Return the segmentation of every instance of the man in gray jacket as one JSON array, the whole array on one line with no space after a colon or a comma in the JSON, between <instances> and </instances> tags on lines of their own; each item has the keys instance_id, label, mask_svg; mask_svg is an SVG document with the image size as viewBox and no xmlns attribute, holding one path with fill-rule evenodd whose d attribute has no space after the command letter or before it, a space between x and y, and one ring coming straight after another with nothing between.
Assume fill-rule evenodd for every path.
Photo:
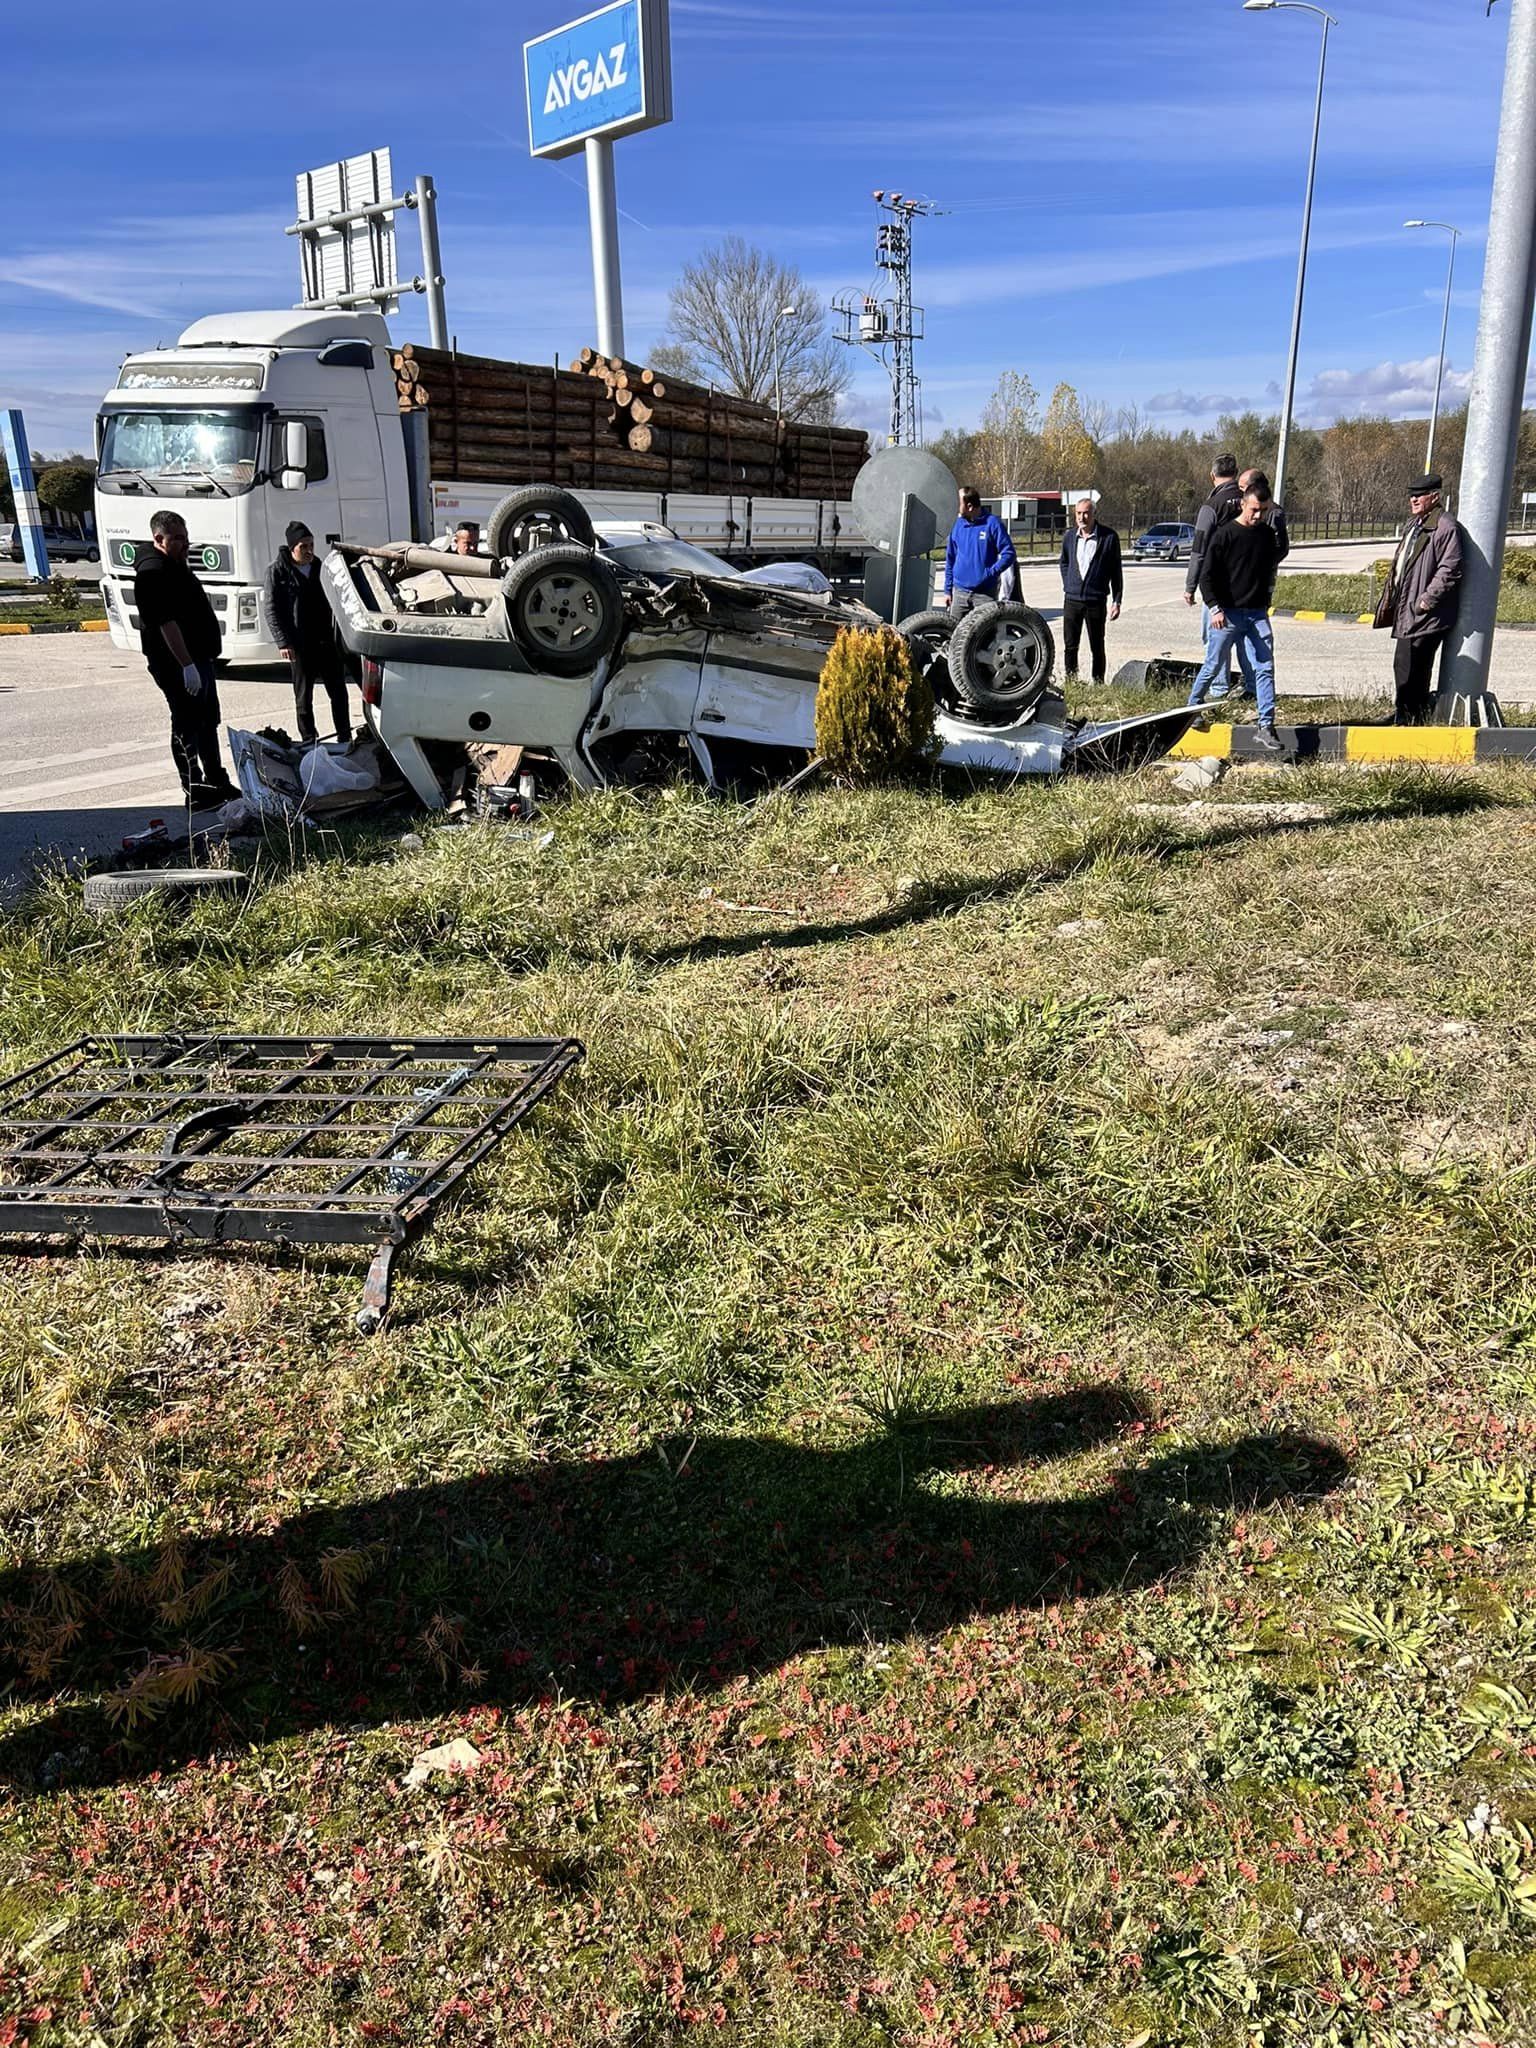
<instances>
[{"instance_id":1,"label":"man in gray jacket","mask_svg":"<svg viewBox=\"0 0 1536 2048\"><path fill-rule=\"evenodd\" d=\"M1420 477L1410 489L1410 522L1396 553L1391 574L1393 602L1391 630L1395 644L1396 721L1400 724L1423 724L1428 720L1436 658L1455 624L1459 603L1464 541L1463 529L1441 504L1442 476L1434 474Z\"/></svg>"}]
</instances>

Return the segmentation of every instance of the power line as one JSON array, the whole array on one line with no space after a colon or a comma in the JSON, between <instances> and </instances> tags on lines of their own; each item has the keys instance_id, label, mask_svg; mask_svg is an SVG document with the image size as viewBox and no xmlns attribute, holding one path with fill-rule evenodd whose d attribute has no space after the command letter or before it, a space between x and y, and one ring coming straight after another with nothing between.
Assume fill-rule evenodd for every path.
<instances>
[{"instance_id":1,"label":"power line","mask_svg":"<svg viewBox=\"0 0 1536 2048\"><path fill-rule=\"evenodd\" d=\"M913 302L913 221L936 216L945 211L927 200L878 189L872 195L882 216L876 232L876 265L889 276L888 290L844 291L835 296L831 305L844 323L840 341L863 348L887 369L892 387L889 440L891 446L917 446L922 438L921 388L916 369L915 348L924 338L925 311Z\"/></svg>"}]
</instances>

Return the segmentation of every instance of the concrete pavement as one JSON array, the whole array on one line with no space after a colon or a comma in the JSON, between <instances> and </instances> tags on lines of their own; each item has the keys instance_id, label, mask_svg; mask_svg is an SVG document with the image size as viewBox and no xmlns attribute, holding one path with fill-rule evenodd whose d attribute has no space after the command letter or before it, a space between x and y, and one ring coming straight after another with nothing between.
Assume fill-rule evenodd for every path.
<instances>
[{"instance_id":1,"label":"concrete pavement","mask_svg":"<svg viewBox=\"0 0 1536 2048\"><path fill-rule=\"evenodd\" d=\"M115 850L124 835L144 829L151 816L184 817L179 783L171 757L166 707L137 654L117 650L105 635L70 635L0 640L0 876L13 878L38 861L59 863ZM272 670L218 682L224 722L255 728L276 723L292 729L293 704L286 671Z\"/></svg>"}]
</instances>

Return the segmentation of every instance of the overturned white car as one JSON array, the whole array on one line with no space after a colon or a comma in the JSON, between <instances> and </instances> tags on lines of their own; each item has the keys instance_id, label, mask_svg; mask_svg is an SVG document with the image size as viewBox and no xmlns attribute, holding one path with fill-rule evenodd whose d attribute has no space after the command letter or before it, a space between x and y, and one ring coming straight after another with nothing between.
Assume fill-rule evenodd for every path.
<instances>
[{"instance_id":1,"label":"overturned white car","mask_svg":"<svg viewBox=\"0 0 1536 2048\"><path fill-rule=\"evenodd\" d=\"M864 604L738 572L713 555L654 530L598 534L577 498L555 488L527 487L504 500L487 529L488 556L461 557L407 544L332 547L323 572L342 640L361 665L364 699L377 732L426 806L438 808L463 745L502 741L548 757L576 787L645 782L689 769L711 786L784 781L811 760L819 673L838 630L881 623ZM923 612L899 626L935 687L941 765L1008 775L1131 767L1166 752L1200 715L1183 709L1098 726L1068 718L1063 699L1051 691L1055 647L1046 620L1023 604L998 604L973 612L956 626L946 611Z\"/></svg>"}]
</instances>

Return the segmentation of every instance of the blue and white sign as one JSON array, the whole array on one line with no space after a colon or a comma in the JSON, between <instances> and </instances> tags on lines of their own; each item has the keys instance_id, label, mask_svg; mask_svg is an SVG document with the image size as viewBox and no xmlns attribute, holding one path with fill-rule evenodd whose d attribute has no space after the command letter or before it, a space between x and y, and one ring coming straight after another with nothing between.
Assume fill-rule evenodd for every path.
<instances>
[{"instance_id":1,"label":"blue and white sign","mask_svg":"<svg viewBox=\"0 0 1536 2048\"><path fill-rule=\"evenodd\" d=\"M36 581L47 581L50 572L39 503L37 497L23 415L19 409L0 410L0 439L3 443L15 507L16 522L21 532L24 557L29 575Z\"/></svg>"},{"instance_id":2,"label":"blue and white sign","mask_svg":"<svg viewBox=\"0 0 1536 2048\"><path fill-rule=\"evenodd\" d=\"M669 23L666 0L619 0L524 45L531 152L535 157L561 157L578 152L591 137L613 138L663 124L671 119Z\"/></svg>"}]
</instances>

